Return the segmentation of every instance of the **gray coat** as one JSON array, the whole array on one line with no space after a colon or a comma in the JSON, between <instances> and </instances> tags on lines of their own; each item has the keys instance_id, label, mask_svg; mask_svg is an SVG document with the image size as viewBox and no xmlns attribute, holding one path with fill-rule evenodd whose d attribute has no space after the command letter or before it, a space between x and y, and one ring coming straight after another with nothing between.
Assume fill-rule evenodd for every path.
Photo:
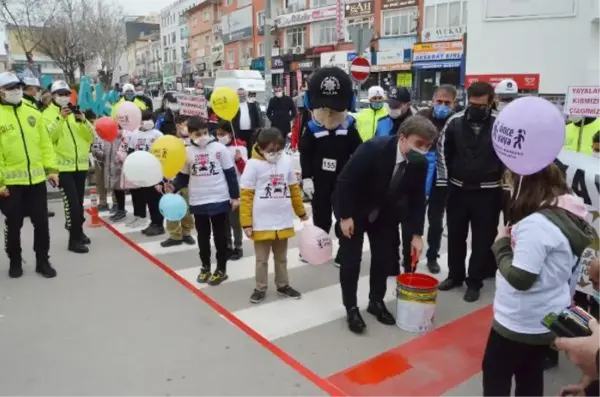
<instances>
[{"instance_id":1,"label":"gray coat","mask_svg":"<svg viewBox=\"0 0 600 397\"><path fill-rule=\"evenodd\" d=\"M114 189L121 190L121 184L122 162L117 160L117 153L121 145L122 139L120 136L111 142L104 142L91 150L96 160L103 164L104 170L104 180L106 189Z\"/></svg>"}]
</instances>

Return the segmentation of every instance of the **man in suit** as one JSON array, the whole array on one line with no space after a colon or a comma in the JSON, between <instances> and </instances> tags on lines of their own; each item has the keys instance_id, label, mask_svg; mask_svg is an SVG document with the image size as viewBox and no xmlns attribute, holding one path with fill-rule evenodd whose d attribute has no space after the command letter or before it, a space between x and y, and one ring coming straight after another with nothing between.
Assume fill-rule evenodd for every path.
<instances>
[{"instance_id":1,"label":"man in suit","mask_svg":"<svg viewBox=\"0 0 600 397\"><path fill-rule=\"evenodd\" d=\"M420 256L423 246L422 238L425 212L425 185L427 170L427 162L425 155L437 137L438 131L431 122L422 116L413 116L405 121L400 127L398 135L374 138L362 144L350 159L338 177L334 201L334 212L338 221L337 227L340 243L337 259L341 265L340 278L344 305L347 311L347 321L350 331L359 334L365 331L366 325L359 312L356 296L361 263L364 234L369 238L371 250L370 289L368 311L380 322L387 325L395 325L395 319L385 306L386 281L394 254L393 231L398 229L399 222L406 223L413 234L411 245L416 257Z\"/></svg>"},{"instance_id":2,"label":"man in suit","mask_svg":"<svg viewBox=\"0 0 600 397\"><path fill-rule=\"evenodd\" d=\"M266 114L270 121L272 126L280 130L284 139L287 139L287 135L291 132L291 123L294 119L296 117L297 111L296 107L292 98L284 94L282 85L275 88L275 96L270 99L266 112Z\"/></svg>"},{"instance_id":3,"label":"man in suit","mask_svg":"<svg viewBox=\"0 0 600 397\"><path fill-rule=\"evenodd\" d=\"M249 154L252 153L253 135L257 128L261 127L261 121L260 110L258 106L255 102L251 103L247 101L247 92L241 87L237 92L240 104L239 105L239 109L232 121L233 130L236 138L245 141L247 149Z\"/></svg>"}]
</instances>

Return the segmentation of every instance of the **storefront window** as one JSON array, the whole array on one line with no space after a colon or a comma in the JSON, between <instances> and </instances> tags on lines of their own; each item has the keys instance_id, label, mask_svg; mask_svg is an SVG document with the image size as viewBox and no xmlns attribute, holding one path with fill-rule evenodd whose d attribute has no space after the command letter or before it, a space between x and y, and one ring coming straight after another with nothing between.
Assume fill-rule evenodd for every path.
<instances>
[{"instance_id":1,"label":"storefront window","mask_svg":"<svg viewBox=\"0 0 600 397\"><path fill-rule=\"evenodd\" d=\"M403 10L385 11L383 14L383 36L387 37L392 36L411 35L416 33L417 29L417 9Z\"/></svg>"},{"instance_id":2,"label":"storefront window","mask_svg":"<svg viewBox=\"0 0 600 397\"><path fill-rule=\"evenodd\" d=\"M305 28L304 26L302 27L288 28L286 31L284 46L287 49L293 49L298 46L304 48Z\"/></svg>"},{"instance_id":3,"label":"storefront window","mask_svg":"<svg viewBox=\"0 0 600 397\"><path fill-rule=\"evenodd\" d=\"M311 29L311 46L317 46L333 44L336 42L336 20L331 20L329 21L320 22L312 24Z\"/></svg>"},{"instance_id":4,"label":"storefront window","mask_svg":"<svg viewBox=\"0 0 600 397\"><path fill-rule=\"evenodd\" d=\"M451 0L447 2L438 1L436 5L430 5L425 7L424 24L424 28L429 29L437 28L458 27L466 25L467 21L467 0Z\"/></svg>"},{"instance_id":5,"label":"storefront window","mask_svg":"<svg viewBox=\"0 0 600 397\"><path fill-rule=\"evenodd\" d=\"M438 4L437 7L436 14L437 22L436 26L440 28L448 27L448 5L447 3L445 4Z\"/></svg>"}]
</instances>

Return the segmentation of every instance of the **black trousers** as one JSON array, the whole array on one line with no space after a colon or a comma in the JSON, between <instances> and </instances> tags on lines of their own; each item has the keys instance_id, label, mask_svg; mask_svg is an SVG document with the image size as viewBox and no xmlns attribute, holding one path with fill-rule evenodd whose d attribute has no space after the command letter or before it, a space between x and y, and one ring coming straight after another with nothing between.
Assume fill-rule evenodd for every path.
<instances>
[{"instance_id":1,"label":"black trousers","mask_svg":"<svg viewBox=\"0 0 600 397\"><path fill-rule=\"evenodd\" d=\"M157 226L163 226L164 218L160 212L159 205L161 194L153 187L145 187L131 190L133 209L134 207L134 216L142 218L146 218L147 213L146 206L150 215L151 223Z\"/></svg>"},{"instance_id":2,"label":"black trousers","mask_svg":"<svg viewBox=\"0 0 600 397\"><path fill-rule=\"evenodd\" d=\"M335 187L336 179L333 177L325 179L323 177L319 178L317 177L313 179L315 191L311 202L313 211L313 224L328 233L331 231L332 221L332 197Z\"/></svg>"},{"instance_id":3,"label":"black trousers","mask_svg":"<svg viewBox=\"0 0 600 397\"><path fill-rule=\"evenodd\" d=\"M492 263L496 263L491 249L497 234L497 230L501 208L501 201L502 189L498 188L470 190L461 188L451 185L449 188L447 205L448 253L449 278L457 283L465 282L469 288L480 289ZM465 264L467 249L466 240L471 226L472 240L472 252L469 260L468 277L465 272Z\"/></svg>"},{"instance_id":4,"label":"black trousers","mask_svg":"<svg viewBox=\"0 0 600 397\"><path fill-rule=\"evenodd\" d=\"M85 221L84 210L84 202L85 188L88 172L86 171L75 171L71 172L59 172L59 186L63 199L64 209L65 213L66 227L69 232L69 242L76 242L82 239L83 235L83 225Z\"/></svg>"},{"instance_id":5,"label":"black trousers","mask_svg":"<svg viewBox=\"0 0 600 397\"><path fill-rule=\"evenodd\" d=\"M0 198L0 207L5 217L5 249L12 266L20 267L22 262L21 253L21 229L23 225L23 220L26 215L30 217L34 229L33 248L38 261L48 259L50 242L48 218L47 195L46 182L37 184L28 186L8 186L9 196L5 198Z\"/></svg>"},{"instance_id":6,"label":"black trousers","mask_svg":"<svg viewBox=\"0 0 600 397\"><path fill-rule=\"evenodd\" d=\"M436 187L434 183L431 189L428 202L427 215L429 227L428 226L427 239L428 249L426 255L427 261L436 261L439 257L439 251L441 247L441 242L442 238L444 214L446 209L446 189L442 188Z\"/></svg>"},{"instance_id":7,"label":"black trousers","mask_svg":"<svg viewBox=\"0 0 600 397\"><path fill-rule=\"evenodd\" d=\"M379 219L370 225L366 220L354 220L354 234L350 239L346 238L339 229L339 222L336 223L336 233L339 238L339 247L336 259L340 265L340 279L343 303L347 310L357 306L357 291L361 265L364 234L366 233L369 239L371 255L370 278L370 288L369 299L374 302L383 301L386 291L386 284L390 266L390 261L394 259L393 246L390 236L394 228L398 230L398 224L387 223ZM380 218L386 219L382 214Z\"/></svg>"},{"instance_id":8,"label":"black trousers","mask_svg":"<svg viewBox=\"0 0 600 397\"><path fill-rule=\"evenodd\" d=\"M112 191L116 200L117 209L120 211L124 211L125 209L125 203L126 199L124 190L118 190L116 189Z\"/></svg>"},{"instance_id":9,"label":"black trousers","mask_svg":"<svg viewBox=\"0 0 600 397\"><path fill-rule=\"evenodd\" d=\"M202 268L211 269L211 248L210 239L212 231L216 253L217 269L225 273L228 256L227 237L227 228L229 225L228 212L223 213L210 216L204 215L194 214L195 225L198 235L199 254L201 262Z\"/></svg>"},{"instance_id":10,"label":"black trousers","mask_svg":"<svg viewBox=\"0 0 600 397\"><path fill-rule=\"evenodd\" d=\"M236 138L240 139L246 142L246 146L248 153L248 158L251 158L252 152L252 147L254 143L254 135L253 137L254 131L252 130L240 130L237 135Z\"/></svg>"},{"instance_id":11,"label":"black trousers","mask_svg":"<svg viewBox=\"0 0 600 397\"><path fill-rule=\"evenodd\" d=\"M544 363L548 345L529 345L509 340L500 335L492 329L489 336L485 351L482 365L483 377L483 396L511 396L513 377L515 381L515 396L544 396Z\"/></svg>"}]
</instances>

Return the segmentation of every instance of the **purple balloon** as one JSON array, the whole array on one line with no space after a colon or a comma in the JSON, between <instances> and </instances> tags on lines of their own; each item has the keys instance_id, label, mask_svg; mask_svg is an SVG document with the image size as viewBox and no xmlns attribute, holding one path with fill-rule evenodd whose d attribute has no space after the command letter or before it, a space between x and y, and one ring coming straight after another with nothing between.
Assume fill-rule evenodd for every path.
<instances>
[{"instance_id":1,"label":"purple balloon","mask_svg":"<svg viewBox=\"0 0 600 397\"><path fill-rule=\"evenodd\" d=\"M538 97L524 97L515 100L509 104L499 113L493 126L492 137L493 145L496 153L502 162L513 172L520 175L531 175L543 169L555 160L564 144L566 131L563 115L553 104L546 100Z\"/></svg>"}]
</instances>

